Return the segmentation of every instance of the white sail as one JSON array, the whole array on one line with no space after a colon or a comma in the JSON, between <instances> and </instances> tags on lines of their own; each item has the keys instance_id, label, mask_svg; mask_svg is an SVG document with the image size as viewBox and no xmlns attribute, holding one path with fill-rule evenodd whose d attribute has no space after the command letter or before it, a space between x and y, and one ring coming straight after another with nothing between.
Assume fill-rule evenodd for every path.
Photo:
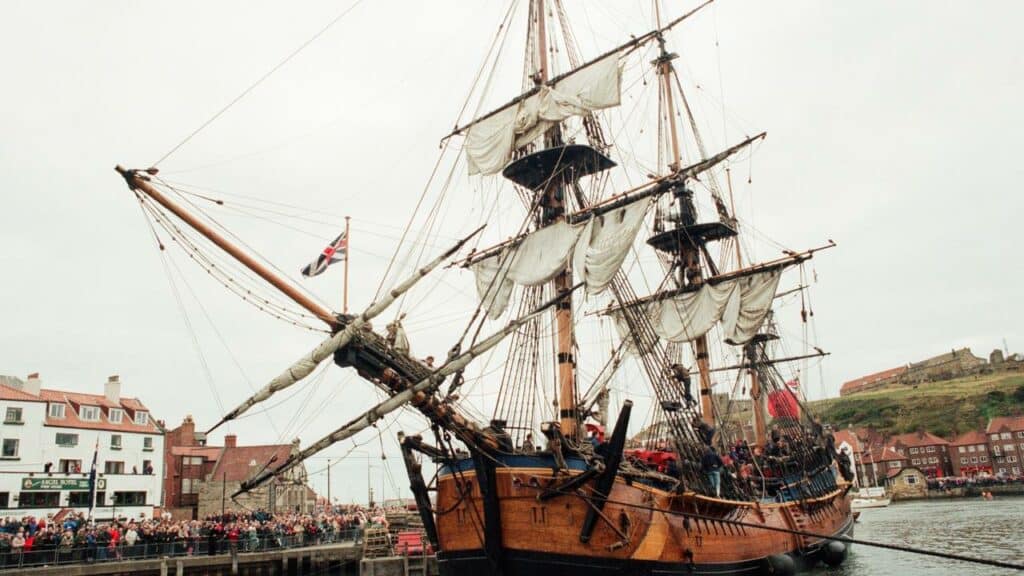
<instances>
[{"instance_id":1,"label":"white sail","mask_svg":"<svg viewBox=\"0 0 1024 576\"><path fill-rule=\"evenodd\" d=\"M505 311L514 285L536 286L550 281L567 266L570 254L582 230L582 226L573 225L560 221L529 234L519 242L500 251L496 254L473 264L472 269L475 275L478 293L490 318L497 318Z\"/></svg>"},{"instance_id":2,"label":"white sail","mask_svg":"<svg viewBox=\"0 0 1024 576\"><path fill-rule=\"evenodd\" d=\"M781 270L777 269L736 279L733 298L723 314L722 323L725 343L741 345L751 340L761 327L771 307L781 275Z\"/></svg>"},{"instance_id":3,"label":"white sail","mask_svg":"<svg viewBox=\"0 0 1024 576\"><path fill-rule=\"evenodd\" d=\"M677 343L693 341L707 333L716 323L721 322L724 342L738 346L750 341L760 328L770 310L781 274L780 268L703 286L699 290L644 304L644 310L656 334L664 340ZM616 325L621 337L629 338L629 328L620 310L616 315ZM635 352L634 342L629 342L628 347L631 352Z\"/></svg>"},{"instance_id":4,"label":"white sail","mask_svg":"<svg viewBox=\"0 0 1024 576\"><path fill-rule=\"evenodd\" d=\"M535 140L554 124L572 116L619 105L621 100L621 70L618 53L614 53L569 75L550 86L542 85L537 92L513 105L475 123L467 131L464 145L470 174L493 174L498 172L510 161L513 150Z\"/></svg>"},{"instance_id":5,"label":"white sail","mask_svg":"<svg viewBox=\"0 0 1024 576\"><path fill-rule=\"evenodd\" d=\"M652 203L651 199L643 199L591 218L586 224L574 255L573 264L578 277L586 284L587 294L599 294L605 290L625 259L639 231L645 216Z\"/></svg>"},{"instance_id":6,"label":"white sail","mask_svg":"<svg viewBox=\"0 0 1024 576\"><path fill-rule=\"evenodd\" d=\"M536 286L550 281L569 264L570 253L579 279L585 283L587 294L598 294L605 290L622 264L634 241L646 214L653 202L650 198L644 198L576 224L559 221L529 234L513 244L472 264L478 295L490 318L497 318L506 310L514 285Z\"/></svg>"}]
</instances>

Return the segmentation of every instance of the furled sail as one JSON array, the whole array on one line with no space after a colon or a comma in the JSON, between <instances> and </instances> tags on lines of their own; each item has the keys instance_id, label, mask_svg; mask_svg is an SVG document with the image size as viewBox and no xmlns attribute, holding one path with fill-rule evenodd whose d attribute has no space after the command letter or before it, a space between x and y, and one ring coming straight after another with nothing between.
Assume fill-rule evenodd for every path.
<instances>
[{"instance_id":1,"label":"furled sail","mask_svg":"<svg viewBox=\"0 0 1024 576\"><path fill-rule=\"evenodd\" d=\"M560 221L529 234L516 244L507 247L495 254L472 265L478 293L490 319L497 318L505 311L514 285L535 286L550 281L565 268L572 250L582 230L582 226L574 226L564 221Z\"/></svg>"},{"instance_id":2,"label":"furled sail","mask_svg":"<svg viewBox=\"0 0 1024 576\"><path fill-rule=\"evenodd\" d=\"M599 294L607 288L626 257L640 229L647 211L652 204L652 200L640 200L609 212L592 217L586 224L574 255L573 264L578 277L586 284L587 294Z\"/></svg>"},{"instance_id":3,"label":"furled sail","mask_svg":"<svg viewBox=\"0 0 1024 576\"><path fill-rule=\"evenodd\" d=\"M653 203L649 197L638 200L575 224L559 221L529 234L494 253L473 263L471 267L475 275L476 286L482 305L491 319L503 315L515 285L536 286L550 281L567 266L571 255L574 267L588 294L597 294L606 289L615 273L621 266L642 224L645 215Z\"/></svg>"},{"instance_id":4,"label":"furled sail","mask_svg":"<svg viewBox=\"0 0 1024 576\"><path fill-rule=\"evenodd\" d=\"M644 305L644 310L656 334L662 339L676 343L692 341L704 335L717 323L721 323L724 340L728 344L741 345L750 341L760 328L770 310L781 274L781 268L767 271L702 286L699 290L659 300L652 301ZM622 338L629 338L628 327L620 311L616 315L616 324Z\"/></svg>"},{"instance_id":5,"label":"furled sail","mask_svg":"<svg viewBox=\"0 0 1024 576\"><path fill-rule=\"evenodd\" d=\"M535 140L554 124L573 116L619 105L621 97L621 72L619 53L615 52L594 63L569 74L550 85L542 85L531 95L472 124L467 131L464 145L470 174L493 174L498 172L510 161L513 150Z\"/></svg>"}]
</instances>

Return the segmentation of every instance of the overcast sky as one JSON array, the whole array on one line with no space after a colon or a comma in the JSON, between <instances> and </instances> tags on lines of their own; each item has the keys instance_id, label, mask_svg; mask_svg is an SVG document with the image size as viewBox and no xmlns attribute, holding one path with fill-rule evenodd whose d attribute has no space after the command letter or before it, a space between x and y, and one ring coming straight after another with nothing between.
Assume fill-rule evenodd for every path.
<instances>
[{"instance_id":1,"label":"overcast sky","mask_svg":"<svg viewBox=\"0 0 1024 576\"><path fill-rule=\"evenodd\" d=\"M839 245L812 261L816 343L832 353L808 388L811 396L834 395L843 381L966 345L983 357L1006 340L1011 352L1024 350L1021 165L1024 46L1019 33L1024 7L1020 2L720 2L670 34L682 78L705 125L709 148L717 149L765 129L765 144L732 167L740 217L752 229L788 248L807 248L833 238ZM121 374L125 395L138 397L172 427L190 412L204 428L318 342L318 335L279 323L227 293L172 246L163 261L137 204L112 167L147 167L352 3L7 1L0 26L4 81L0 101L0 373L22 376L39 370L47 387L99 393L108 374ZM342 214L353 217L352 306L369 304L438 154L438 141L453 125L508 2L396 2L365 0L325 34L162 164L163 176L188 185L308 208L307 221L269 215L271 222L223 212L222 221L283 270L298 271L342 225ZM359 412L377 398L370 385L333 366L319 379L231 426L242 443L271 443L299 436L307 444ZM472 312L470 279L451 272L414 295L408 324L415 349L440 355L461 332L462 318L446 309L456 301ZM585 57L594 55L652 26L649 1L565 2ZM445 209L445 228L426 242L436 251L481 220L488 188L460 175L465 193ZM519 83L522 13L519 9L500 74L484 106L510 99ZM404 415L395 426L357 438L365 455L395 454L394 432L422 430L421 420ZM365 466L351 459L337 465L333 494L350 501L366 494ZM340 269L304 284L336 309L341 307ZM390 495L405 484L399 462L389 459L393 482L376 463L370 481ZM165 261L176 279L190 330L165 274ZM677 16L697 3L665 1L665 13ZM512 233L515 222L490 231L496 239ZM753 254L766 259L779 254L770 244ZM798 306L784 312L797 331ZM325 475L314 474L314 487L323 491Z\"/></svg>"}]
</instances>

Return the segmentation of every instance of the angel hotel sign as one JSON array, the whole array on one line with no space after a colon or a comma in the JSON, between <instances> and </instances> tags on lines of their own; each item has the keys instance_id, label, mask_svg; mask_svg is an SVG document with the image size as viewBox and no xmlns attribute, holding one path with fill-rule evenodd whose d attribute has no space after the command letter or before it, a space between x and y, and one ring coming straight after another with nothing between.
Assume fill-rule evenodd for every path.
<instances>
[{"instance_id":1,"label":"angel hotel sign","mask_svg":"<svg viewBox=\"0 0 1024 576\"><path fill-rule=\"evenodd\" d=\"M23 490L90 490L89 478L41 478L25 477L20 485ZM98 478L96 481L96 490L105 490L106 479Z\"/></svg>"}]
</instances>

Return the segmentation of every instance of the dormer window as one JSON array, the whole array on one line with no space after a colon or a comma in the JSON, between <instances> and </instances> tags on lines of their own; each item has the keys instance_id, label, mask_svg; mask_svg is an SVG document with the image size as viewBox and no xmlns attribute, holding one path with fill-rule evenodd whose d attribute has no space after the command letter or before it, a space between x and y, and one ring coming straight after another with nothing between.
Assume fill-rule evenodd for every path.
<instances>
[{"instance_id":1,"label":"dormer window","mask_svg":"<svg viewBox=\"0 0 1024 576\"><path fill-rule=\"evenodd\" d=\"M49 417L54 418L61 419L65 418L65 405L61 403L49 403L48 413Z\"/></svg>"},{"instance_id":2,"label":"dormer window","mask_svg":"<svg viewBox=\"0 0 1024 576\"><path fill-rule=\"evenodd\" d=\"M108 418L111 423L116 424L120 424L123 419L123 410L118 408L111 408L109 411Z\"/></svg>"},{"instance_id":3,"label":"dormer window","mask_svg":"<svg viewBox=\"0 0 1024 576\"><path fill-rule=\"evenodd\" d=\"M84 421L99 421L100 410L98 406L88 406L84 405L80 407L79 417Z\"/></svg>"},{"instance_id":4,"label":"dormer window","mask_svg":"<svg viewBox=\"0 0 1024 576\"><path fill-rule=\"evenodd\" d=\"M136 411L134 419L135 424L143 426L148 424L148 412L142 411Z\"/></svg>"}]
</instances>

